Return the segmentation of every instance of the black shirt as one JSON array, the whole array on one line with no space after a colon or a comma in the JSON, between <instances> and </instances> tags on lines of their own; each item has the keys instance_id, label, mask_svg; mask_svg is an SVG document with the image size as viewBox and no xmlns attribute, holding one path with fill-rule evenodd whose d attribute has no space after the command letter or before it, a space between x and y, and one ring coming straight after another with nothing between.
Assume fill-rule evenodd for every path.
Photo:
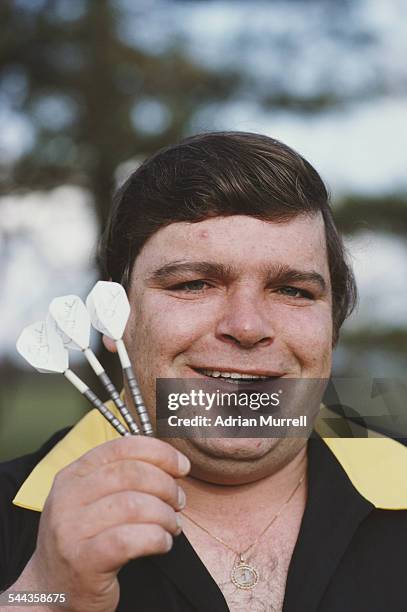
<instances>
[{"instance_id":1,"label":"black shirt","mask_svg":"<svg viewBox=\"0 0 407 612\"><path fill-rule=\"evenodd\" d=\"M334 456L319 438L310 440L308 450L308 500L288 573L283 612L407 612L407 511L378 510L359 494ZM177 537L171 551L164 555L147 557L131 561L119 573L121 595L118 612L227 612L228 608L222 593L184 535ZM22 483L34 467L65 434L66 429L56 435L37 452L22 458L0 465L0 592L15 582L34 550L40 514L14 506L11 502ZM264 612L271 612L271 605L264 601Z\"/></svg>"}]
</instances>

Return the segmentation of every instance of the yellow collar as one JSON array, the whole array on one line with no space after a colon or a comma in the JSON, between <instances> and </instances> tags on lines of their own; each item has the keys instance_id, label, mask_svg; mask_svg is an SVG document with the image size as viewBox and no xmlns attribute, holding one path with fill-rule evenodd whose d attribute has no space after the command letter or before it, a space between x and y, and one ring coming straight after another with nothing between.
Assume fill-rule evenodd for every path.
<instances>
[{"instance_id":1,"label":"yellow collar","mask_svg":"<svg viewBox=\"0 0 407 612\"><path fill-rule=\"evenodd\" d=\"M359 493L377 508L392 510L407 509L407 448L394 440L373 432L368 432L369 438L348 438L330 437L334 433L327 423L327 417L338 418L323 406L315 428L347 474L350 480ZM52 485L55 475L64 467L98 445L120 436L101 415L97 410L92 410L40 461L20 488L13 502L17 506L36 511L42 511L44 504ZM120 417L115 406L109 402L109 409Z\"/></svg>"}]
</instances>

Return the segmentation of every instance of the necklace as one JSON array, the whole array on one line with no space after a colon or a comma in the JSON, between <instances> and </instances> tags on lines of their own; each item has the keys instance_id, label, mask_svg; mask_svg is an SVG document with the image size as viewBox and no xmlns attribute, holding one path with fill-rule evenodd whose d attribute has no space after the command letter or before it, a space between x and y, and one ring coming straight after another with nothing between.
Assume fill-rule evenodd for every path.
<instances>
[{"instance_id":1,"label":"necklace","mask_svg":"<svg viewBox=\"0 0 407 612\"><path fill-rule=\"evenodd\" d=\"M205 527L201 525L194 519L182 511L182 515L212 538L229 550L234 553L235 557L234 563L230 574L231 580L235 586L241 589L248 590L255 587L259 580L259 571L252 565L248 563L247 554L251 549L255 547L266 532L274 523L291 500L301 485L304 479L304 474L294 488L287 499L254 541L247 547L242 552L235 549L219 537L213 534Z\"/></svg>"}]
</instances>

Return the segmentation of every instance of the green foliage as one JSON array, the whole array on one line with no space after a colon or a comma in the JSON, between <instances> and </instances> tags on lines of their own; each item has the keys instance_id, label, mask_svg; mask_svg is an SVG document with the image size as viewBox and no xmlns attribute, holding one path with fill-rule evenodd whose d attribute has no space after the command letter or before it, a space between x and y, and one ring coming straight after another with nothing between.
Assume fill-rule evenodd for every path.
<instances>
[{"instance_id":1,"label":"green foliage","mask_svg":"<svg viewBox=\"0 0 407 612\"><path fill-rule=\"evenodd\" d=\"M6 378L6 371L1 371L2 385L0 413L0 462L35 450L58 430L74 424L88 409L88 404L62 376L41 376L34 372L14 372Z\"/></svg>"},{"instance_id":2,"label":"green foliage","mask_svg":"<svg viewBox=\"0 0 407 612\"><path fill-rule=\"evenodd\" d=\"M362 327L356 331L343 334L343 341L345 345L355 351L362 350L374 350L380 347L380 350L395 353L402 356L406 354L407 350L407 329L402 327L390 329L384 327L375 329Z\"/></svg>"},{"instance_id":3,"label":"green foliage","mask_svg":"<svg viewBox=\"0 0 407 612\"><path fill-rule=\"evenodd\" d=\"M179 139L187 130L192 115L201 104L227 99L238 81L236 74L218 73L199 66L176 44L164 54L152 55L123 41L118 33L118 22L123 16L116 3L109 0L88 1L84 3L86 10L79 18L69 22L56 18L57 0L49 0L37 11L6 0L0 4L0 20L2 24L2 36L0 40L0 78L18 79L25 84L13 103L17 111L27 114L35 130L34 144L14 165L1 169L5 185L4 190L42 188L49 189L64 182L74 183L85 186L93 193L99 220L103 227L109 210L115 171L120 163L139 156L145 156L171 141ZM156 105L167 118L159 130L153 125L138 125L132 118L137 112L137 103Z\"/></svg>"},{"instance_id":4,"label":"green foliage","mask_svg":"<svg viewBox=\"0 0 407 612\"><path fill-rule=\"evenodd\" d=\"M407 195L399 194L382 196L347 196L340 201L335 209L335 219L341 231L347 234L358 233L356 232L366 230L375 231L382 231L403 237L407 236Z\"/></svg>"}]
</instances>

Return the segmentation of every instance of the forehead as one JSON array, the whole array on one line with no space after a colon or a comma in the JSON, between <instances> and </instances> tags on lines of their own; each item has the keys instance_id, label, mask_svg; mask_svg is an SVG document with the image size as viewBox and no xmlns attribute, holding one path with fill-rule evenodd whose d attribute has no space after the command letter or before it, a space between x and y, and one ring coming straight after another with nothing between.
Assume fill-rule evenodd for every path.
<instances>
[{"instance_id":1,"label":"forehead","mask_svg":"<svg viewBox=\"0 0 407 612\"><path fill-rule=\"evenodd\" d=\"M279 223L260 220L250 216L238 215L211 218L195 223L177 222L162 228L150 237L143 247L135 262L135 267L140 271L150 271L169 262L182 260L191 261L208 260L254 271L268 264L273 265L277 263L304 267L309 265L323 273L328 273L328 266L324 225L322 215L319 213L311 216L299 215L287 221Z\"/></svg>"}]
</instances>

